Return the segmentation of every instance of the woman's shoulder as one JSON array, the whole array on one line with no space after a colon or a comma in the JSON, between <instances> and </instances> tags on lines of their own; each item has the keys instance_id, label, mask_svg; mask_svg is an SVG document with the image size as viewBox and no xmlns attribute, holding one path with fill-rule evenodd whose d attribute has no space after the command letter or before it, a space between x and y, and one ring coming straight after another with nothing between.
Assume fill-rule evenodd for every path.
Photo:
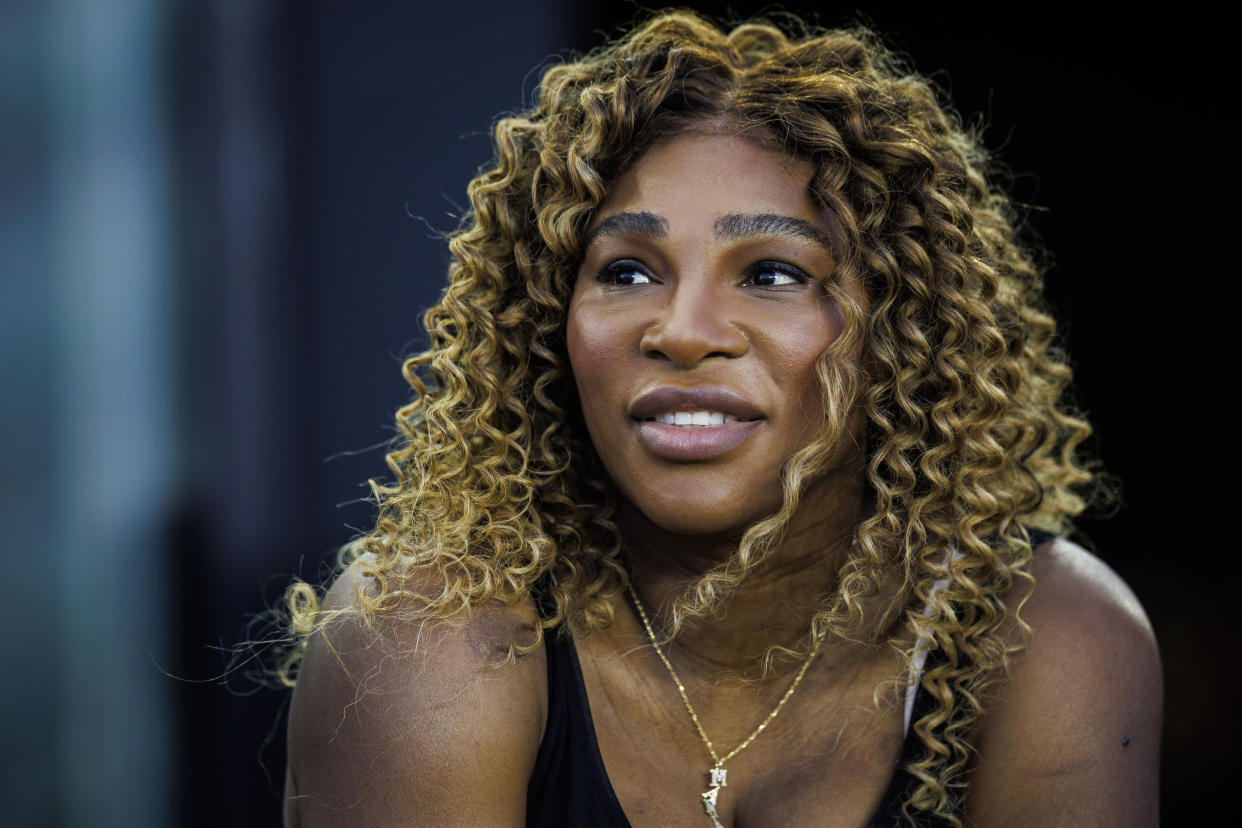
<instances>
[{"instance_id":1,"label":"woman's shoulder","mask_svg":"<svg viewBox=\"0 0 1242 828\"><path fill-rule=\"evenodd\" d=\"M1008 607L1019 610L1021 619L1030 626L1030 641L1017 663L1035 672L1054 660L1070 660L1096 650L1142 665L1158 667L1158 655L1151 625L1139 600L1121 577L1098 557L1077 544L1062 538L1050 537L1035 547L1030 566L1033 582L1019 582L1007 599ZM1129 674L1125 671L1119 671L1118 678ZM1091 665L1081 664L1083 670Z\"/></svg>"},{"instance_id":2,"label":"woman's shoulder","mask_svg":"<svg viewBox=\"0 0 1242 828\"><path fill-rule=\"evenodd\" d=\"M1039 824L1067 820L1075 824L1154 824L1156 818L1158 758L1162 701L1160 661L1154 634L1141 604L1123 580L1095 555L1064 539L1050 539L1034 551L1031 568L1035 583L1020 585L1007 604L1020 608L1020 617L1030 627L1026 646L1015 656L1009 676L989 704L980 722L977 740L978 762L972 778L970 812L977 824L1001 824L1018 813Z\"/></svg>"},{"instance_id":3,"label":"woman's shoulder","mask_svg":"<svg viewBox=\"0 0 1242 828\"><path fill-rule=\"evenodd\" d=\"M543 647L509 659L509 647L533 642L539 621L533 600L507 605L495 601L447 619L426 620L419 596L440 591L430 578L405 586L411 595L370 621L351 609L358 591L375 589L357 563L339 575L322 602L331 620L309 638L290 707L288 775L286 781L286 825L383 824L501 825L523 823L526 784L537 753L546 716L546 665Z\"/></svg>"}]
</instances>

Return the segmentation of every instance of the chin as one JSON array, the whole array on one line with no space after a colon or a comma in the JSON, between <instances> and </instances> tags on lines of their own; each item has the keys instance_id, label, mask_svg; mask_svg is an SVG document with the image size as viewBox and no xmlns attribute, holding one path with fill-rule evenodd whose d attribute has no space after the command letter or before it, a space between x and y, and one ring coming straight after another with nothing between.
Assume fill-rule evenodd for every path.
<instances>
[{"instance_id":1,"label":"chin","mask_svg":"<svg viewBox=\"0 0 1242 828\"><path fill-rule=\"evenodd\" d=\"M627 511L632 510L640 523L647 523L651 529L677 535L737 541L751 524L778 512L781 503L777 502L760 511L754 508L755 504L749 504L752 508L742 512L735 508L739 503L733 496L705 503L669 502L654 503L630 500Z\"/></svg>"}]
</instances>

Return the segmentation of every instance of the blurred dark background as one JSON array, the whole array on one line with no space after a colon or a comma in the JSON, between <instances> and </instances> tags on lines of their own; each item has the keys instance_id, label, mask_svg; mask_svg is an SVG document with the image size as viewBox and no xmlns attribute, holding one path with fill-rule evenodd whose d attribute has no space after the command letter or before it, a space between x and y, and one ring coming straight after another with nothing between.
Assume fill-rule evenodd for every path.
<instances>
[{"instance_id":1,"label":"blurred dark background","mask_svg":"<svg viewBox=\"0 0 1242 828\"><path fill-rule=\"evenodd\" d=\"M532 101L541 67L596 45L639 13L631 2L446 3L231 0L167 3L154 0L1 0L0 18L0 341L3 345L0 527L8 544L0 792L8 824L48 826L275 825L279 822L285 693L262 688L253 675L261 666L231 648L268 632L256 624L294 574L317 580L338 546L369 522L365 479L385 474L379 444L391 437L391 414L407 397L398 358L421 346L420 314L439 294L448 259L441 236L464 210L466 181L491 158L488 125ZM1047 282L1077 368L1077 397L1097 426L1096 450L1125 487L1122 507L1111 520L1083 520L1085 534L1144 601L1161 642L1166 674L1164 816L1173 823L1222 799L1234 704L1224 695L1234 646L1224 611L1237 584L1233 534L1218 510L1232 508L1232 461L1211 417L1228 402L1217 342L1229 329L1221 258L1229 234L1215 204L1232 196L1234 172L1216 142L1228 133L1214 82L1214 24L1189 12L1098 19L1030 11L786 3L828 25L867 21L948 91L966 120L986 123L986 142L1013 171L1011 189L1054 257ZM745 17L759 5L687 3L716 16Z\"/></svg>"}]
</instances>

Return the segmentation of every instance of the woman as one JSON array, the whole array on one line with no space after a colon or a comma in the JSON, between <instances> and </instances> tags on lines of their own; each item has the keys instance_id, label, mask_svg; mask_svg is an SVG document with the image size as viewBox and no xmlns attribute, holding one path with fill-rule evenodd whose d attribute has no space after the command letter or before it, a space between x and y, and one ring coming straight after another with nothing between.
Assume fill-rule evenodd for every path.
<instances>
[{"instance_id":1,"label":"woman","mask_svg":"<svg viewBox=\"0 0 1242 828\"><path fill-rule=\"evenodd\" d=\"M377 527L350 547L326 597L299 583L289 591L299 670L290 718L286 813L288 825L642 825L1145 824L1155 822L1160 693L1158 655L1142 609L1117 576L1062 535L1093 480L1074 452L1090 429L1058 400L1069 380L1031 261L1017 245L1008 200L985 181L986 157L918 77L905 74L866 32L828 32L793 41L767 25L744 25L726 34L688 13L659 16L608 49L546 72L537 109L497 124L497 165L470 183L471 215L453 239L449 289L426 317L432 347L405 365L416 399L397 416L405 440L388 458L396 482L377 487Z\"/></svg>"}]
</instances>

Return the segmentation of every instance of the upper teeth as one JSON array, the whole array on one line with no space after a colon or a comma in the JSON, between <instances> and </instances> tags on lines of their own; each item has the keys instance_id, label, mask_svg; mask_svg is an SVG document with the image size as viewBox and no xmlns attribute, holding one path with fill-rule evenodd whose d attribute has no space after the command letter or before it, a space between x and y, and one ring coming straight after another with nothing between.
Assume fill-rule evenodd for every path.
<instances>
[{"instance_id":1,"label":"upper teeth","mask_svg":"<svg viewBox=\"0 0 1242 828\"><path fill-rule=\"evenodd\" d=\"M683 426L701 426L718 425L739 420L736 416L714 411L704 411L667 413L654 416L655 421L664 424Z\"/></svg>"}]
</instances>

